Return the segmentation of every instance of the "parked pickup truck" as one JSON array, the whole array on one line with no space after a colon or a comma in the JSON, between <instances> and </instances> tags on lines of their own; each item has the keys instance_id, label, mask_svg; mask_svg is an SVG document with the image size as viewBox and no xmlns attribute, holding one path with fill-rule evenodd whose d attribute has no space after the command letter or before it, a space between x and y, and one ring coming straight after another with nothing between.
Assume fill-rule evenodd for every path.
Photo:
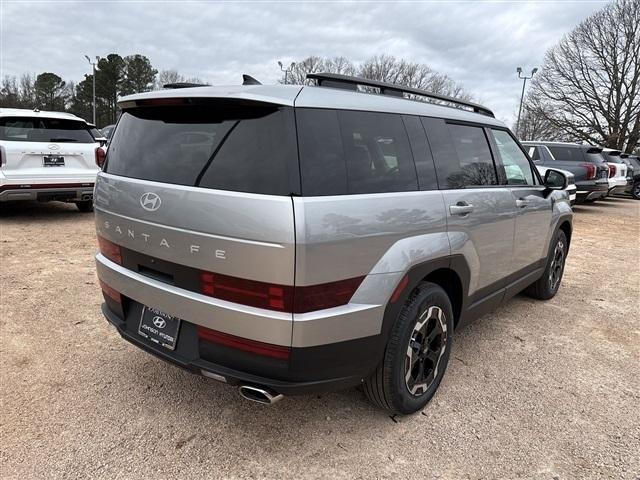
<instances>
[{"instance_id":1,"label":"parked pickup truck","mask_svg":"<svg viewBox=\"0 0 640 480\"><path fill-rule=\"evenodd\" d=\"M609 167L601 154L603 148L570 143L535 141L530 142L522 142L535 164L550 168L566 170L574 174L576 187L576 203L591 202L608 195L609 187Z\"/></svg>"}]
</instances>

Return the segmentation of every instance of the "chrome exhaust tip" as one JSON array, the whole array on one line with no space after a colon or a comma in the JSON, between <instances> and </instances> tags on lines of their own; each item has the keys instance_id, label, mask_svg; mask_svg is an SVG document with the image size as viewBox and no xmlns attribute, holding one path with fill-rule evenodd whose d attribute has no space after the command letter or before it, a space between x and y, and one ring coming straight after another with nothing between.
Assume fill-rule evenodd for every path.
<instances>
[{"instance_id":1,"label":"chrome exhaust tip","mask_svg":"<svg viewBox=\"0 0 640 480\"><path fill-rule=\"evenodd\" d=\"M259 403L271 405L281 400L285 396L275 392L251 386L243 385L239 387L239 392L242 397L248 400L253 401Z\"/></svg>"}]
</instances>

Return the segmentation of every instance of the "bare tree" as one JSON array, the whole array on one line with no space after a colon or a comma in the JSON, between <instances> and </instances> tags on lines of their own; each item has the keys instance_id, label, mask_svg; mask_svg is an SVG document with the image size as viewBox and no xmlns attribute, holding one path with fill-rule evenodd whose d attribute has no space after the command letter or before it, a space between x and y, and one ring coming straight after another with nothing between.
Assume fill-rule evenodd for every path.
<instances>
[{"instance_id":1,"label":"bare tree","mask_svg":"<svg viewBox=\"0 0 640 480\"><path fill-rule=\"evenodd\" d=\"M611 3L582 22L547 53L543 70L533 81L532 92L532 102L537 112L543 115L550 124L564 134L596 144L631 151L640 138L640 10L640 2L636 0L620 0Z\"/></svg>"},{"instance_id":2,"label":"bare tree","mask_svg":"<svg viewBox=\"0 0 640 480\"><path fill-rule=\"evenodd\" d=\"M301 85L313 83L306 80L307 74L320 72L329 73L335 73L349 75L355 75L355 67L349 60L344 57L325 58L317 56L311 56L300 61L296 62L292 70L286 74L287 82L291 84ZM285 83L285 75L283 71L282 77L278 82L282 84Z\"/></svg>"},{"instance_id":3,"label":"bare tree","mask_svg":"<svg viewBox=\"0 0 640 480\"><path fill-rule=\"evenodd\" d=\"M187 78L180 74L177 70L173 69L169 69L160 71L155 81L153 89L156 90L161 90L165 84L178 83L182 82L204 84L204 82L197 77L193 77Z\"/></svg>"},{"instance_id":4,"label":"bare tree","mask_svg":"<svg viewBox=\"0 0 640 480\"><path fill-rule=\"evenodd\" d=\"M427 90L434 93L446 95L467 100L471 99L470 95L458 84L446 75L437 72L426 65L418 63L414 63L388 55L371 57L359 65L355 65L350 61L343 57L326 58L315 56L311 56L296 63L292 71L287 74L288 83L297 84L308 84L312 82L306 80L306 74L320 72L350 75L356 75L367 79L374 80ZM284 83L284 73L279 82Z\"/></svg>"}]
</instances>

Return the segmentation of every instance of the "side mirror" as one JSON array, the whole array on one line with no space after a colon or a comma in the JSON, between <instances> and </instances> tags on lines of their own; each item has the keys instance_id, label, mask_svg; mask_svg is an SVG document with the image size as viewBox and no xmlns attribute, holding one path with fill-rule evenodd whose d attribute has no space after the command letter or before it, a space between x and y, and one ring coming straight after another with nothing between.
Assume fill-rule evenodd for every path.
<instances>
[{"instance_id":1,"label":"side mirror","mask_svg":"<svg viewBox=\"0 0 640 480\"><path fill-rule=\"evenodd\" d=\"M562 190L566 188L568 183L567 176L566 178L565 174L557 170L552 169L548 169L545 174L544 179L544 186L552 190Z\"/></svg>"}]
</instances>

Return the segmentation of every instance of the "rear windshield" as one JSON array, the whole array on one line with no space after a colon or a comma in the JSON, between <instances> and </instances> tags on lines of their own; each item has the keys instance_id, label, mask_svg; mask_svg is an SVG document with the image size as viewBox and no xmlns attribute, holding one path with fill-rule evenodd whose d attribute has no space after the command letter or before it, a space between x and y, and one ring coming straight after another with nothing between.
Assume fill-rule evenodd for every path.
<instances>
[{"instance_id":1,"label":"rear windshield","mask_svg":"<svg viewBox=\"0 0 640 480\"><path fill-rule=\"evenodd\" d=\"M577 161L584 162L585 160L583 154L582 148L559 146L549 146L548 148L555 160L560 161Z\"/></svg>"},{"instance_id":2,"label":"rear windshield","mask_svg":"<svg viewBox=\"0 0 640 480\"><path fill-rule=\"evenodd\" d=\"M261 105L236 105L219 103L218 105L199 105L160 107L146 107L128 110L123 113L110 143L106 168L107 173L128 177L166 183L243 192L280 195L288 195L299 191L299 178L293 114L290 108Z\"/></svg>"},{"instance_id":3,"label":"rear windshield","mask_svg":"<svg viewBox=\"0 0 640 480\"><path fill-rule=\"evenodd\" d=\"M66 119L48 118L20 117L5 117L0 119L0 140L9 141L34 142L48 142L65 143L69 142L82 143L94 143L94 139L90 133L87 126L84 122Z\"/></svg>"}]
</instances>

